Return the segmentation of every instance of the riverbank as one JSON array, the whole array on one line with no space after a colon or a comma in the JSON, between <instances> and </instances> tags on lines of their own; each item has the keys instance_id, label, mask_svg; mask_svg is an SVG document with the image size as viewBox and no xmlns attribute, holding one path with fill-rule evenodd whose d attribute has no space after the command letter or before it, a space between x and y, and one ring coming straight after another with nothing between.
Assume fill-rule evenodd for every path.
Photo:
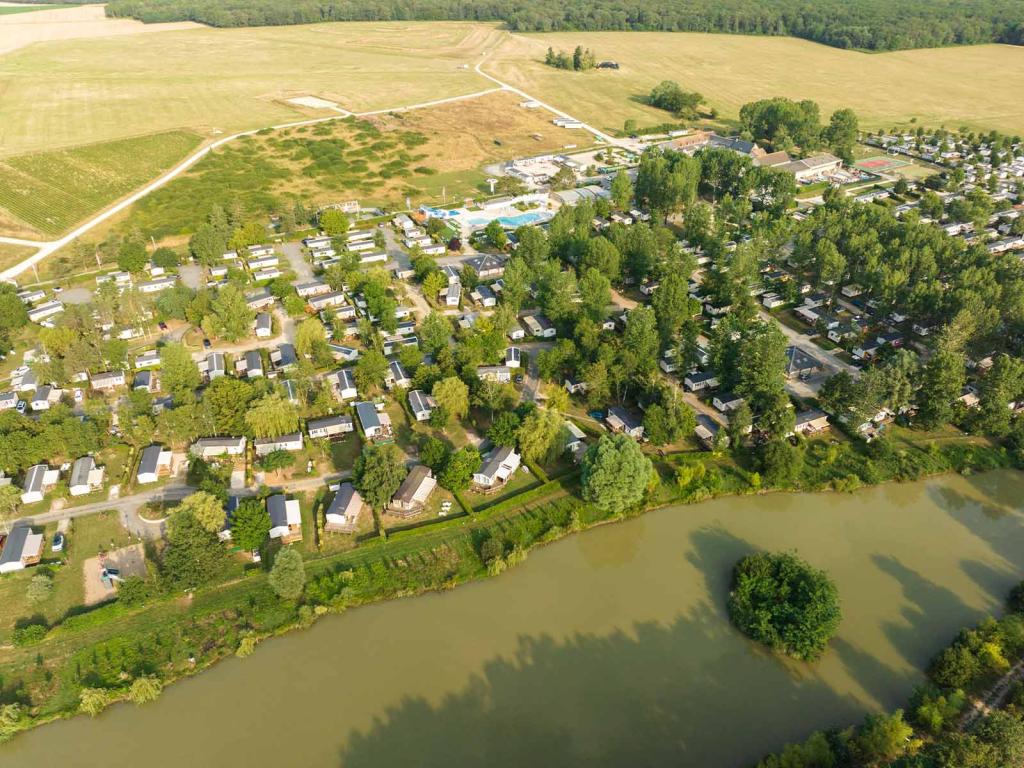
<instances>
[{"instance_id":1,"label":"riverbank","mask_svg":"<svg viewBox=\"0 0 1024 768\"><path fill-rule=\"evenodd\" d=\"M844 728L866 714L904 706L932 657L960 630L1001 609L1002 599L1024 570L1024 473L1001 471L865 489L855 494L775 494L725 498L694 505L678 505L588 530L532 551L525 563L501 575L410 599L385 601L321 619L310 629L265 640L248 659L230 658L164 691L158 700L143 707L119 703L96 718L72 718L23 734L0 749L5 768L37 768L41 764L78 764L83 753L120 764L144 757L150 768L302 765L306 768L378 768L391 765L446 766L582 765L615 768L627 763L652 766L713 765L717 768L750 768L762 755L817 729ZM743 553L791 549L832 575L840 591L845 619L823 659L799 665L762 650L731 628L725 606L731 567Z\"/></svg>"},{"instance_id":2,"label":"riverbank","mask_svg":"<svg viewBox=\"0 0 1024 768\"><path fill-rule=\"evenodd\" d=\"M126 697L132 679L154 675L166 684L190 676L235 653L244 638L263 639L312 624L320 616L387 599L445 589L483 578L521 560L532 547L556 540L570 533L625 517L605 515L575 497L576 478L570 474L482 512L429 527L405 531L345 553L307 561L308 587L301 605L281 600L272 592L262 571L253 568L242 581L204 588L190 597L165 599L136 608L117 602L65 619L36 644L0 649L0 668L9 701L20 702L23 708L8 734L78 713L82 689L101 690L109 703ZM821 490L826 465L842 487L850 485L849 477L880 482L921 477L944 471L971 472L1010 466L1004 451L984 444L960 443L917 448L912 455L899 451L892 457L873 458L846 447L832 451L827 443L809 448L799 485L786 490ZM678 453L655 459L660 482L651 489L642 511L672 504L767 490L762 481L729 457ZM497 536L503 544L501 561L484 561L480 553L483 540ZM681 487L676 481L680 467L698 463L707 468Z\"/></svg>"}]
</instances>

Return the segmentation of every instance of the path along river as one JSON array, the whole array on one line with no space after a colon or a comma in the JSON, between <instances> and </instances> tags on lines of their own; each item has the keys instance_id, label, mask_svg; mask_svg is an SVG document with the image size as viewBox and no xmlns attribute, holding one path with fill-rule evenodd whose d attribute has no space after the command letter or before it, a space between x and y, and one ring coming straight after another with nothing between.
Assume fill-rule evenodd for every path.
<instances>
[{"instance_id":1,"label":"path along river","mask_svg":"<svg viewBox=\"0 0 1024 768\"><path fill-rule=\"evenodd\" d=\"M776 495L730 499L657 511L631 521L595 529L533 552L525 564L494 579L435 594L367 607L322 620L313 628L263 643L251 658L229 661L167 690L154 705L117 705L95 720L82 717L38 729L0 748L4 768L111 765L173 768L319 768L615 766L740 767L816 728L851 724L870 709L902 707L929 660L960 628L999 608L1004 595L1024 574L1024 475L1009 471L868 489L852 495ZM793 549L831 574L839 585L845 620L827 655L815 665L790 664L767 655L731 629L724 608L731 566L740 556L756 549Z\"/></svg>"}]
</instances>

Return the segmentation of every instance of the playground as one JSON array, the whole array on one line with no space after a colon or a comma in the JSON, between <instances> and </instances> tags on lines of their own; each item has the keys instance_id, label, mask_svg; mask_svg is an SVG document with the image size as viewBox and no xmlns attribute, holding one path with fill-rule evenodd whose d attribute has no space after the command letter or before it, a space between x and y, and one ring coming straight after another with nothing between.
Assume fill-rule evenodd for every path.
<instances>
[{"instance_id":1,"label":"playground","mask_svg":"<svg viewBox=\"0 0 1024 768\"><path fill-rule=\"evenodd\" d=\"M118 582L133 576L145 577L147 573L143 544L139 543L124 547L87 560L83 564L84 604L94 605L113 598L116 594Z\"/></svg>"}]
</instances>

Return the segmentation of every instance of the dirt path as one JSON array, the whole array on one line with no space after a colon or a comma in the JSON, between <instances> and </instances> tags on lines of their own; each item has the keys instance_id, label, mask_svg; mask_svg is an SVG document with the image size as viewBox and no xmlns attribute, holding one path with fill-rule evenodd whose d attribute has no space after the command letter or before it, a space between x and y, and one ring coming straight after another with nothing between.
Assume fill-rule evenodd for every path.
<instances>
[{"instance_id":1,"label":"dirt path","mask_svg":"<svg viewBox=\"0 0 1024 768\"><path fill-rule=\"evenodd\" d=\"M107 585L102 582L102 571L105 567L119 570L121 578L136 576L144 577L147 572L145 561L144 548L142 544L135 544L107 553L103 556L90 558L83 563L83 571L84 605L94 605L116 596L116 586L112 583Z\"/></svg>"}]
</instances>

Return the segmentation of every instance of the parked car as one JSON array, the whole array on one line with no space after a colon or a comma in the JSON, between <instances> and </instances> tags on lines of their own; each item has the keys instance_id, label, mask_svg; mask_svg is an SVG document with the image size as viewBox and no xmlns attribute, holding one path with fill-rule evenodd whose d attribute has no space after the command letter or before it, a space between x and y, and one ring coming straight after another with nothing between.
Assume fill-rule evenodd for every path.
<instances>
[{"instance_id":1,"label":"parked car","mask_svg":"<svg viewBox=\"0 0 1024 768\"><path fill-rule=\"evenodd\" d=\"M203 341L203 345L204 349L209 349L213 346L211 342L208 338L204 338Z\"/></svg>"},{"instance_id":2,"label":"parked car","mask_svg":"<svg viewBox=\"0 0 1024 768\"><path fill-rule=\"evenodd\" d=\"M167 331L168 327L166 323L162 321L160 321L159 323L158 321L158 326L161 331Z\"/></svg>"},{"instance_id":3,"label":"parked car","mask_svg":"<svg viewBox=\"0 0 1024 768\"><path fill-rule=\"evenodd\" d=\"M57 532L54 536L51 543L51 552L57 553L63 551L65 542L65 538L63 533Z\"/></svg>"},{"instance_id":4,"label":"parked car","mask_svg":"<svg viewBox=\"0 0 1024 768\"><path fill-rule=\"evenodd\" d=\"M16 405L16 409L18 413L23 414L26 412L27 405L24 400L19 400Z\"/></svg>"},{"instance_id":5,"label":"parked car","mask_svg":"<svg viewBox=\"0 0 1024 768\"><path fill-rule=\"evenodd\" d=\"M74 399L76 403L81 403L84 398L84 392L80 389L74 389Z\"/></svg>"}]
</instances>

